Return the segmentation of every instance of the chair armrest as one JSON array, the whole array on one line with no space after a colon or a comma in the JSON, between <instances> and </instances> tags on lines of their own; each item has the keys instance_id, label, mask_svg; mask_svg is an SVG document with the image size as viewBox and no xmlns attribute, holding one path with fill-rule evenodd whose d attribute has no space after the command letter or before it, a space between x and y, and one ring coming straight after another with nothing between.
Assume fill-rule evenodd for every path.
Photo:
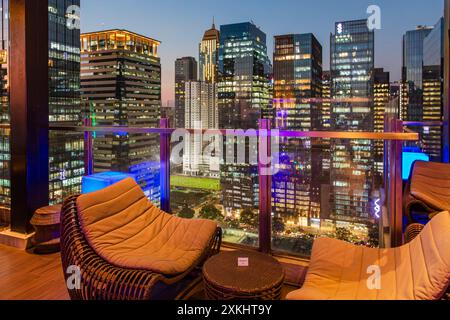
<instances>
[{"instance_id":1,"label":"chair armrest","mask_svg":"<svg viewBox=\"0 0 450 320\"><path fill-rule=\"evenodd\" d=\"M410 224L407 228L405 233L405 237L406 243L409 243L413 241L422 231L425 227L424 225L416 223L412 224Z\"/></svg>"}]
</instances>

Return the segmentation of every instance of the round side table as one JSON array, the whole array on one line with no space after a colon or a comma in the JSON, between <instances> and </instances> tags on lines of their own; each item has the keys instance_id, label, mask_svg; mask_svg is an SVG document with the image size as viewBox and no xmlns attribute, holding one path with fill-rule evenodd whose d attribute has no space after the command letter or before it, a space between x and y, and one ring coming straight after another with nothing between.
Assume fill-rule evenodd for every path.
<instances>
[{"instance_id":1,"label":"round side table","mask_svg":"<svg viewBox=\"0 0 450 320\"><path fill-rule=\"evenodd\" d=\"M212 300L277 300L281 299L281 292L285 276L283 269L280 263L272 257L268 255L256 252L238 251L232 252L224 252L210 258L205 264L203 268L203 275L206 298ZM244 267L238 266L238 258L248 258L249 265Z\"/></svg>"},{"instance_id":2,"label":"round side table","mask_svg":"<svg viewBox=\"0 0 450 320\"><path fill-rule=\"evenodd\" d=\"M55 253L60 251L60 216L62 205L55 205L38 209L35 213L31 220L31 223L35 229L36 232L33 241L34 249L34 253L39 254L48 254Z\"/></svg>"}]
</instances>

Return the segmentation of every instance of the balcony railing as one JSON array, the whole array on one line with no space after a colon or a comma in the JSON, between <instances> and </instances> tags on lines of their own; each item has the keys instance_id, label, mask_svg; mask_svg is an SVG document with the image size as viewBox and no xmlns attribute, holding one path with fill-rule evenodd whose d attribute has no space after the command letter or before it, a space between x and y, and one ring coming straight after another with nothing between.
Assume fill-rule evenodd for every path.
<instances>
[{"instance_id":1,"label":"balcony railing","mask_svg":"<svg viewBox=\"0 0 450 320\"><path fill-rule=\"evenodd\" d=\"M232 245L256 247L265 252L273 252L298 256L308 256L314 237L325 235L362 244L386 247L399 245L402 241L403 216L402 211L402 155L404 142L418 142L418 134L404 131L402 122L394 119L387 120L389 132L382 133L364 132L305 132L270 129L270 122L263 120L258 130L177 129L169 128L167 119L162 119L160 128L108 127L86 125L77 127L65 126L50 126L51 132L77 132L84 141L86 174L110 170L103 164L115 162L113 169L126 170L140 164L108 158L114 152L103 149L110 143L118 145L122 141L133 144L152 142L152 152L121 160L135 161L141 157L141 162L156 164L157 174L151 176L159 181L159 204L161 209L181 216L206 217L218 220L225 230L225 241ZM207 158L208 175L200 172L205 160L193 158L189 154L177 155L176 145L183 135L193 137L188 148L204 148L204 141L218 136L223 143L218 148L224 153L213 151L215 161ZM235 151L245 146L246 156L239 162L235 153L231 157L235 161L227 162L229 151ZM384 152L379 160L374 159L374 141L384 143ZM371 161L380 161L383 165L383 172L377 172ZM183 159L182 163L173 160L178 157ZM200 136L200 140L195 140L195 135ZM142 184L148 186L148 181Z\"/></svg>"}]
</instances>

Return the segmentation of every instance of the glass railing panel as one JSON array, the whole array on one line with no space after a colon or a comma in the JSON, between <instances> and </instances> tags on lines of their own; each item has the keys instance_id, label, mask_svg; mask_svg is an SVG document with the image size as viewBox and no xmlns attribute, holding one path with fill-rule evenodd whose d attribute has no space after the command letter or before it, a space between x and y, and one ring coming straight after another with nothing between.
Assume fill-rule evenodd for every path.
<instances>
[{"instance_id":1,"label":"glass railing panel","mask_svg":"<svg viewBox=\"0 0 450 320\"><path fill-rule=\"evenodd\" d=\"M9 226L10 223L11 203L10 172L10 128L0 128L0 229Z\"/></svg>"},{"instance_id":2,"label":"glass railing panel","mask_svg":"<svg viewBox=\"0 0 450 320\"><path fill-rule=\"evenodd\" d=\"M315 238L325 236L361 245L378 247L380 243L380 221L384 197L383 186L383 171L378 171L373 153L376 142L369 140L330 139L308 138L282 138L280 142L280 164L276 167L272 180L272 246L275 251L306 257L310 255Z\"/></svg>"},{"instance_id":3,"label":"glass railing panel","mask_svg":"<svg viewBox=\"0 0 450 320\"><path fill-rule=\"evenodd\" d=\"M223 228L224 242L254 247L258 247L259 210L258 142L256 135L248 137L225 133L196 131L188 133L183 130L176 130L172 136L171 169L171 208L173 213L180 217L189 218L199 218L215 220Z\"/></svg>"}]
</instances>

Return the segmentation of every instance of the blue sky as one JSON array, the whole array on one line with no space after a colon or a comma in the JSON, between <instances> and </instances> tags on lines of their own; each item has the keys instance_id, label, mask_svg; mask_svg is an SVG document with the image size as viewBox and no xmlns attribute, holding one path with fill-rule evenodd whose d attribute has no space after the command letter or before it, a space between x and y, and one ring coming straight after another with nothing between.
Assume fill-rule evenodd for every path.
<instances>
[{"instance_id":1,"label":"blue sky","mask_svg":"<svg viewBox=\"0 0 450 320\"><path fill-rule=\"evenodd\" d=\"M252 21L267 34L268 54L272 58L274 35L290 33L314 33L324 48L324 69L329 67L329 37L336 21L367 18L366 10L369 5L377 5L381 8L382 20L382 29L376 32L376 66L385 68L392 73L392 80L399 79L401 72L401 45L402 35L408 30L414 29L418 25L434 25L443 14L443 0L270 0L162 0L81 0L82 32L114 28L124 28L162 41L160 54L163 71L163 106L169 100L173 100L174 84L174 62L177 57L188 56L198 57L198 45L205 30L211 26L213 15L215 18L217 27L223 24Z\"/></svg>"}]
</instances>

